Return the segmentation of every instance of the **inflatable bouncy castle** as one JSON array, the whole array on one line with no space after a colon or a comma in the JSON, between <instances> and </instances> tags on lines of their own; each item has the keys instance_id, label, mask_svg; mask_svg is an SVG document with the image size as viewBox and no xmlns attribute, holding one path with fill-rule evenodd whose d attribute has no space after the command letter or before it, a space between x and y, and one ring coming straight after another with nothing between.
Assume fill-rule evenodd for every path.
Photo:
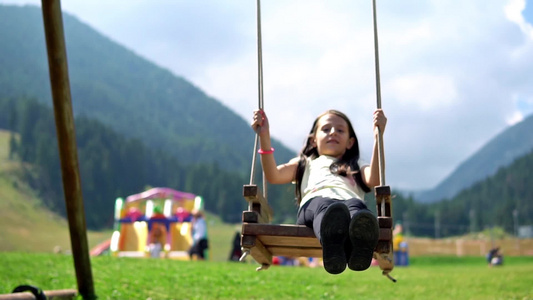
<instances>
[{"instance_id":1,"label":"inflatable bouncy castle","mask_svg":"<svg viewBox=\"0 0 533 300\"><path fill-rule=\"evenodd\" d=\"M196 209L203 209L203 199L196 195L167 188L157 187L138 194L130 195L126 199L118 198L115 202L115 217L114 230L109 247L110 253L115 256L122 257L143 257L188 259L188 251L192 244L191 229L192 211Z\"/></svg>"}]
</instances>

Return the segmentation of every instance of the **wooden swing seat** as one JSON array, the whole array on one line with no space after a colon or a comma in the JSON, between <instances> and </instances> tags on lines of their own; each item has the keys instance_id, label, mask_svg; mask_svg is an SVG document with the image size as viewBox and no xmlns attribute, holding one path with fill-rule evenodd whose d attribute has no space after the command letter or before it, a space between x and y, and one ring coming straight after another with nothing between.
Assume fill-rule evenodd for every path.
<instances>
[{"instance_id":1,"label":"wooden swing seat","mask_svg":"<svg viewBox=\"0 0 533 300\"><path fill-rule=\"evenodd\" d=\"M259 188L255 185L245 185L243 189L243 196L249 203L249 211L243 211L241 245L245 251L248 250L250 255L260 264L267 266L271 264L273 256L301 257L322 257L322 248L312 229L303 225L281 224L269 224L272 217L272 212L267 201L263 196ZM389 246L392 239L392 218L384 216L378 216L378 221L380 228L380 236L376 252L390 252Z\"/></svg>"},{"instance_id":2,"label":"wooden swing seat","mask_svg":"<svg viewBox=\"0 0 533 300\"><path fill-rule=\"evenodd\" d=\"M259 243L267 250L269 254L264 254L265 257L276 256L299 257L322 257L322 248L312 229L303 225L281 224L270 224L248 223L243 223L242 232L244 244L253 245ZM269 262L260 262L264 264Z\"/></svg>"}]
</instances>

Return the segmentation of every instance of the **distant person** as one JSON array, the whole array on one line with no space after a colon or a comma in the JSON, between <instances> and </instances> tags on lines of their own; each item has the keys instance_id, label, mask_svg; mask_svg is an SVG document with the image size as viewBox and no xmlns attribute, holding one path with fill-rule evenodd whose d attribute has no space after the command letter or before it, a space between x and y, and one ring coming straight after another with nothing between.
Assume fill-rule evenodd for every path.
<instances>
[{"instance_id":1,"label":"distant person","mask_svg":"<svg viewBox=\"0 0 533 300\"><path fill-rule=\"evenodd\" d=\"M499 247L494 247L496 248L491 249L487 255L487 261L489 266L498 266L503 264L503 255L501 252Z\"/></svg>"},{"instance_id":2,"label":"distant person","mask_svg":"<svg viewBox=\"0 0 533 300\"><path fill-rule=\"evenodd\" d=\"M205 252L208 248L207 230L207 226L203 214L200 210L192 210L192 235L193 243L188 253L191 260L193 259L193 256L196 256L198 260L205 260Z\"/></svg>"},{"instance_id":3,"label":"distant person","mask_svg":"<svg viewBox=\"0 0 533 300\"><path fill-rule=\"evenodd\" d=\"M395 226L393 232L393 252L394 262L396 266L406 266L409 264L408 253L408 246L406 241L404 241L403 231L403 227L399 221Z\"/></svg>"},{"instance_id":4,"label":"distant person","mask_svg":"<svg viewBox=\"0 0 533 300\"><path fill-rule=\"evenodd\" d=\"M240 244L241 239L241 235L239 231L237 231L234 236L233 241L232 249L230 253L229 260L230 261L239 261L242 255L241 242Z\"/></svg>"},{"instance_id":5,"label":"distant person","mask_svg":"<svg viewBox=\"0 0 533 300\"><path fill-rule=\"evenodd\" d=\"M398 222L395 226L393 232L393 247L394 251L399 251L400 247L400 243L403 242L403 226Z\"/></svg>"},{"instance_id":6,"label":"distant person","mask_svg":"<svg viewBox=\"0 0 533 300\"><path fill-rule=\"evenodd\" d=\"M277 165L271 143L268 118L263 110L254 111L252 126L259 136L261 161L265 177L270 184L286 184L295 182L295 191L299 207L297 223L312 228L322 247L324 269L331 274L341 274L348 266L350 270L361 271L368 269L372 261L374 250L379 238L379 229L377 219L368 208L364 200L364 194L379 184L379 172L377 139L380 131L384 132L387 120L383 111L379 109L373 115L374 145L370 165L360 165L360 153L357 136L349 119L344 113L336 110L328 110L316 118L306 139L305 145L300 152L300 156L292 159L286 163Z\"/></svg>"}]
</instances>

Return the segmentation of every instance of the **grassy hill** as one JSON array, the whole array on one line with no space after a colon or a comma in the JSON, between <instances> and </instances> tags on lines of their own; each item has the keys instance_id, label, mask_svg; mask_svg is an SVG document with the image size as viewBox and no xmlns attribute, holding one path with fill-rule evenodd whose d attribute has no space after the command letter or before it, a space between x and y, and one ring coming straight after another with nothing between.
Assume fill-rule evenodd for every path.
<instances>
[{"instance_id":1,"label":"grassy hill","mask_svg":"<svg viewBox=\"0 0 533 300\"><path fill-rule=\"evenodd\" d=\"M8 145L10 133L8 131L0 130L0 226L2 233L0 236L0 250L5 251L15 250L28 251L52 251L55 246L59 246L65 249L70 249L67 224L66 220L60 218L56 215L43 208L39 200L31 189L23 182L18 177L19 164L8 159ZM38 229L39 234L34 233Z\"/></svg>"},{"instance_id":2,"label":"grassy hill","mask_svg":"<svg viewBox=\"0 0 533 300\"><path fill-rule=\"evenodd\" d=\"M0 251L52 252L57 245L65 250L71 248L67 221L44 207L34 191L27 186L19 177L20 163L8 159L9 131L0 130L0 245ZM108 236L109 232L89 232L89 245L95 245Z\"/></svg>"}]
</instances>

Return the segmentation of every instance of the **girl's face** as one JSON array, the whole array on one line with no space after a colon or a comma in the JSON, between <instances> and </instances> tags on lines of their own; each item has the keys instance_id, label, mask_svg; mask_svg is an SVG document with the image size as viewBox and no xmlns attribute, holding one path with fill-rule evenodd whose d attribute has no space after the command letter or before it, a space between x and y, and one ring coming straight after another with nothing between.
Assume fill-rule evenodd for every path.
<instances>
[{"instance_id":1,"label":"girl's face","mask_svg":"<svg viewBox=\"0 0 533 300\"><path fill-rule=\"evenodd\" d=\"M318 155L328 155L340 159L344 154L347 149L349 149L354 145L355 139L349 136L349 128L347 122L342 118L334 114L327 114L319 118L314 136L311 141L311 144L317 148Z\"/></svg>"}]
</instances>

